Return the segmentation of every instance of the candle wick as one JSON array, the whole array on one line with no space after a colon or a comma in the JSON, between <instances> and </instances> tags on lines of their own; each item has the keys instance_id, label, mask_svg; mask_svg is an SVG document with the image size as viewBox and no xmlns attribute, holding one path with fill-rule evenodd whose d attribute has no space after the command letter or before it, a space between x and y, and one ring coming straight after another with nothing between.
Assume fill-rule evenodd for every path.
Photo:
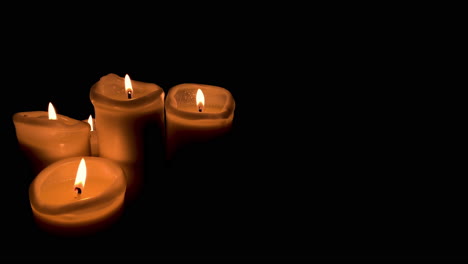
<instances>
[{"instance_id":1,"label":"candle wick","mask_svg":"<svg viewBox=\"0 0 468 264\"><path fill-rule=\"evenodd\" d=\"M75 197L79 197L80 196L82 192L81 188L77 187L75 187L74 190L76 194Z\"/></svg>"},{"instance_id":2,"label":"candle wick","mask_svg":"<svg viewBox=\"0 0 468 264\"><path fill-rule=\"evenodd\" d=\"M128 89L127 96L128 94L128 99L131 99L132 97L132 92L129 90Z\"/></svg>"}]
</instances>

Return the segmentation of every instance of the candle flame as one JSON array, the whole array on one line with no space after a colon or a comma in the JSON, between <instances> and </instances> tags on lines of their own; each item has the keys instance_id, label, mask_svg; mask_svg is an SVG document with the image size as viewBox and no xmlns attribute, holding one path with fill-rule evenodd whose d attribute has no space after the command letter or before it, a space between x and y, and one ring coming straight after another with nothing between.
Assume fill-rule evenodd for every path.
<instances>
[{"instance_id":1,"label":"candle flame","mask_svg":"<svg viewBox=\"0 0 468 264\"><path fill-rule=\"evenodd\" d=\"M196 96L196 100L197 106L199 110L199 112L203 112L202 111L204 107L205 101L204 95L201 89L198 89L197 92Z\"/></svg>"},{"instance_id":2,"label":"candle flame","mask_svg":"<svg viewBox=\"0 0 468 264\"><path fill-rule=\"evenodd\" d=\"M126 74L125 77L125 91L128 95L129 100L132 97L133 93L133 89L132 85L131 80L128 74Z\"/></svg>"},{"instance_id":3,"label":"candle flame","mask_svg":"<svg viewBox=\"0 0 468 264\"><path fill-rule=\"evenodd\" d=\"M91 130L92 131L94 131L93 122L92 115L90 115L88 119L88 123L90 124Z\"/></svg>"},{"instance_id":4,"label":"candle flame","mask_svg":"<svg viewBox=\"0 0 468 264\"><path fill-rule=\"evenodd\" d=\"M55 109L51 102L49 102L48 109L48 114L49 120L57 120L57 117Z\"/></svg>"},{"instance_id":5,"label":"candle flame","mask_svg":"<svg viewBox=\"0 0 468 264\"><path fill-rule=\"evenodd\" d=\"M81 159L77 172L75 180L74 188L75 190L78 188L82 191L84 187L86 179L87 173L86 164L84 158L81 158Z\"/></svg>"}]
</instances>

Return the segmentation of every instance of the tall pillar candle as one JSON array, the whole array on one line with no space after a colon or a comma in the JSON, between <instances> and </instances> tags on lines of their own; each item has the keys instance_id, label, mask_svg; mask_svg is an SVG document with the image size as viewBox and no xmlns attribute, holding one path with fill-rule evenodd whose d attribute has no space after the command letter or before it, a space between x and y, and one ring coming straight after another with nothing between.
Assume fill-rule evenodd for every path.
<instances>
[{"instance_id":1,"label":"tall pillar candle","mask_svg":"<svg viewBox=\"0 0 468 264\"><path fill-rule=\"evenodd\" d=\"M35 222L43 229L51 233L62 236L78 236L89 235L110 227L120 216L123 210L126 187L125 175L121 167L111 160L99 157L71 157L52 163L40 172L31 183L29 189L30 204Z\"/></svg>"},{"instance_id":2,"label":"tall pillar candle","mask_svg":"<svg viewBox=\"0 0 468 264\"><path fill-rule=\"evenodd\" d=\"M91 102L94 106L97 135L99 139L99 155L118 162L124 169L127 176L127 190L129 199L135 199L140 189L143 178L144 157L149 148L158 148L145 141L149 137L145 134L151 130L150 137L162 148L164 140L164 100L165 94L163 89L156 84L132 80L127 74L124 78L115 74L111 73L101 77L91 88L90 93ZM164 154L164 148L160 151Z\"/></svg>"},{"instance_id":3,"label":"tall pillar candle","mask_svg":"<svg viewBox=\"0 0 468 264\"><path fill-rule=\"evenodd\" d=\"M87 156L90 154L89 135L90 128L89 124L83 122L57 113L50 102L48 111L40 111L18 112L13 115L13 121L19 146L31 163L33 171L37 173L50 164L61 159L76 156Z\"/></svg>"},{"instance_id":4,"label":"tall pillar candle","mask_svg":"<svg viewBox=\"0 0 468 264\"><path fill-rule=\"evenodd\" d=\"M169 89L165 100L166 122L166 157L170 160L182 149L194 143L208 142L224 135L231 130L234 115L235 105L235 101L230 92L226 89L222 87L203 84L185 83L174 86Z\"/></svg>"}]
</instances>

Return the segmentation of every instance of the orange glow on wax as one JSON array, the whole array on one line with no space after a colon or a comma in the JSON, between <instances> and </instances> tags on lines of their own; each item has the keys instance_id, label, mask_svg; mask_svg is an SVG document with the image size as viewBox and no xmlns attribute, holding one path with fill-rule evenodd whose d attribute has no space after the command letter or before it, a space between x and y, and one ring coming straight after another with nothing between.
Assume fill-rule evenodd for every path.
<instances>
[{"instance_id":1,"label":"orange glow on wax","mask_svg":"<svg viewBox=\"0 0 468 264\"><path fill-rule=\"evenodd\" d=\"M198 89L196 95L196 101L199 112L202 112L205 104L205 98L203 93L201 89Z\"/></svg>"},{"instance_id":2,"label":"orange glow on wax","mask_svg":"<svg viewBox=\"0 0 468 264\"><path fill-rule=\"evenodd\" d=\"M49 120L57 120L57 117L55 109L51 102L49 102L48 109L48 116Z\"/></svg>"},{"instance_id":3,"label":"orange glow on wax","mask_svg":"<svg viewBox=\"0 0 468 264\"><path fill-rule=\"evenodd\" d=\"M126 74L125 77L124 81L125 83L125 89L128 96L128 99L131 99L133 95L133 89L132 85L131 80L128 74Z\"/></svg>"}]
</instances>

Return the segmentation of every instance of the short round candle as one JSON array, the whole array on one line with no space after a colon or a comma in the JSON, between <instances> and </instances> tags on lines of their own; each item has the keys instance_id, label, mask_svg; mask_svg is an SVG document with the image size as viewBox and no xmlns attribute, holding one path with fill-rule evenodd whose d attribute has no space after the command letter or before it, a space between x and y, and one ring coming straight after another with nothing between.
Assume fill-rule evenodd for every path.
<instances>
[{"instance_id":1,"label":"short round candle","mask_svg":"<svg viewBox=\"0 0 468 264\"><path fill-rule=\"evenodd\" d=\"M37 173L50 164L61 159L76 156L88 156L90 153L90 146L89 142L90 132L90 126L86 123L57 113L50 102L48 111L40 111L18 112L13 115L13 120L19 145L30 161L35 173Z\"/></svg>"},{"instance_id":2,"label":"short round candle","mask_svg":"<svg viewBox=\"0 0 468 264\"><path fill-rule=\"evenodd\" d=\"M30 185L29 190L30 203L35 221L42 228L57 235L74 236L91 234L108 227L118 219L123 209L126 187L126 180L122 168L112 161L104 158L87 156L67 158L53 163L40 172L34 179ZM82 180L77 182L78 176Z\"/></svg>"},{"instance_id":3,"label":"short round candle","mask_svg":"<svg viewBox=\"0 0 468 264\"><path fill-rule=\"evenodd\" d=\"M165 100L166 120L166 156L169 160L176 154L179 149L189 144L196 142L203 142L221 136L231 130L235 107L235 101L230 92L226 89L222 87L203 84L185 83L171 87L169 90Z\"/></svg>"}]
</instances>

